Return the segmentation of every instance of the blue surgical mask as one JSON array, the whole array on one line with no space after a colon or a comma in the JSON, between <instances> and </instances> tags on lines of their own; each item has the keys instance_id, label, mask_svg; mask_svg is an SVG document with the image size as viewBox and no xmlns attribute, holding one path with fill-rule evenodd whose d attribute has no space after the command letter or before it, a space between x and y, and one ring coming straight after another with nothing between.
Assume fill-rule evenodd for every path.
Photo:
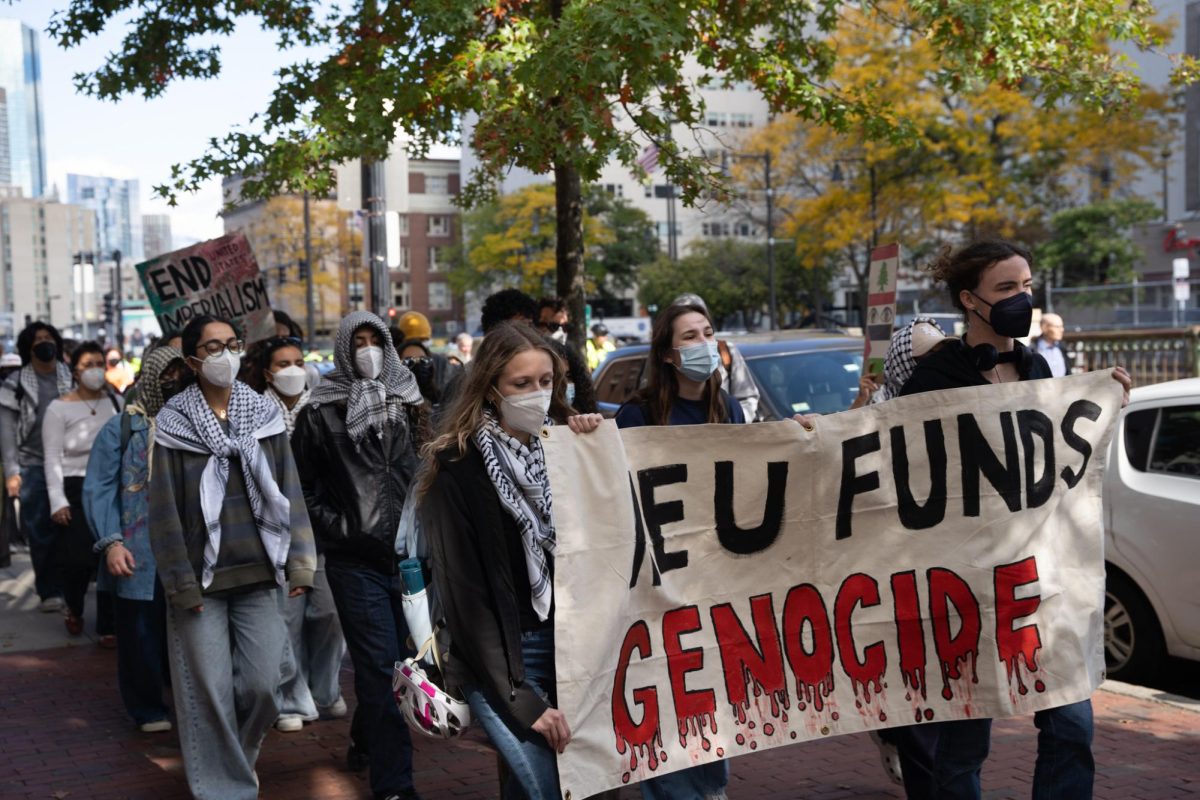
<instances>
[{"instance_id":1,"label":"blue surgical mask","mask_svg":"<svg viewBox=\"0 0 1200 800\"><path fill-rule=\"evenodd\" d=\"M720 360L717 342L707 341L684 347L677 348L680 358L678 369L686 377L697 382L705 382L716 371Z\"/></svg>"}]
</instances>

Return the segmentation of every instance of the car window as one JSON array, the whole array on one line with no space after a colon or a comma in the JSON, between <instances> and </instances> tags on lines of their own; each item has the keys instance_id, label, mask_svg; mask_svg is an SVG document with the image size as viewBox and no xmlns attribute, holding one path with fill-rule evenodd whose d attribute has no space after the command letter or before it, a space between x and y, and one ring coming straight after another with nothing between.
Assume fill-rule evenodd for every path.
<instances>
[{"instance_id":1,"label":"car window","mask_svg":"<svg viewBox=\"0 0 1200 800\"><path fill-rule=\"evenodd\" d=\"M628 357L618 359L607 364L595 384L598 400L605 403L620 404L626 401L638 388L645 357Z\"/></svg>"},{"instance_id":2,"label":"car window","mask_svg":"<svg viewBox=\"0 0 1200 800\"><path fill-rule=\"evenodd\" d=\"M1158 417L1159 409L1147 409L1129 413L1125 416L1123 437L1126 454L1130 465L1140 471L1145 471L1148 463L1151 442Z\"/></svg>"},{"instance_id":3,"label":"car window","mask_svg":"<svg viewBox=\"0 0 1200 800\"><path fill-rule=\"evenodd\" d=\"M1162 408L1149 466L1149 470L1200 478L1200 406L1178 406Z\"/></svg>"},{"instance_id":4,"label":"car window","mask_svg":"<svg viewBox=\"0 0 1200 800\"><path fill-rule=\"evenodd\" d=\"M784 414L805 413L835 413L847 410L857 395L863 355L857 349L853 351L846 350L793 353L747 359L747 363L764 393L770 397L772 406Z\"/></svg>"}]
</instances>

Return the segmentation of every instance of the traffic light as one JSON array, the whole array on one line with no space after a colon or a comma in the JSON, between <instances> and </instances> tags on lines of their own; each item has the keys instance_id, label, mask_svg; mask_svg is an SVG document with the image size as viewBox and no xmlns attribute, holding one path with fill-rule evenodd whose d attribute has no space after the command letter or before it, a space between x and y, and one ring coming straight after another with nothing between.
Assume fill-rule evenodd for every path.
<instances>
[{"instance_id":1,"label":"traffic light","mask_svg":"<svg viewBox=\"0 0 1200 800\"><path fill-rule=\"evenodd\" d=\"M286 281L286 266L282 265L277 268L278 270L277 282L281 287Z\"/></svg>"},{"instance_id":2,"label":"traffic light","mask_svg":"<svg viewBox=\"0 0 1200 800\"><path fill-rule=\"evenodd\" d=\"M298 280L302 282L307 280L308 276L308 269L307 262L302 259L298 261Z\"/></svg>"},{"instance_id":3,"label":"traffic light","mask_svg":"<svg viewBox=\"0 0 1200 800\"><path fill-rule=\"evenodd\" d=\"M114 306L112 293L107 293L102 296L103 303L102 307L103 317L106 327L111 325L114 318Z\"/></svg>"},{"instance_id":4,"label":"traffic light","mask_svg":"<svg viewBox=\"0 0 1200 800\"><path fill-rule=\"evenodd\" d=\"M395 307L390 307L388 310L388 314L389 320L394 320L397 315L397 311Z\"/></svg>"}]
</instances>

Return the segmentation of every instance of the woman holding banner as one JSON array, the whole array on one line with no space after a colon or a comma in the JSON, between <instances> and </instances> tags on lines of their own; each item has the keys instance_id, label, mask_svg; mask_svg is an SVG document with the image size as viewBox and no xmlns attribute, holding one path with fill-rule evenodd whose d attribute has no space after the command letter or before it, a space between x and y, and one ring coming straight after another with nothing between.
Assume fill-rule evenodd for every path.
<instances>
[{"instance_id":1,"label":"woman holding banner","mask_svg":"<svg viewBox=\"0 0 1200 800\"><path fill-rule=\"evenodd\" d=\"M671 306L656 319L652 332L647 384L636 396L620 408L615 419L620 428L650 425L685 425L711 423L745 423L743 408L721 389L720 358L713 322L704 308L698 305L677 304ZM646 780L640 786L645 800L707 800L723 796L730 775L726 761L715 761Z\"/></svg>"},{"instance_id":2,"label":"woman holding banner","mask_svg":"<svg viewBox=\"0 0 1200 800\"><path fill-rule=\"evenodd\" d=\"M1052 377L1045 359L1016 340L1030 333L1032 317L1032 255L1025 247L1009 242L983 240L968 245L957 251L944 250L931 269L934 279L946 285L950 300L966 317L967 329L958 345L948 344L919 361L901 390L901 396L947 389ZM895 729L908 798L980 798L981 792L980 772L989 752L991 720L971 719ZM1039 731L1032 795L1035 800L1070 800L1092 798L1094 763L1091 748L1093 729L1091 701L1086 701L1037 712L1033 720ZM1117 367L1113 377L1125 388L1127 402L1131 379L1124 369Z\"/></svg>"},{"instance_id":3,"label":"woman holding banner","mask_svg":"<svg viewBox=\"0 0 1200 800\"><path fill-rule=\"evenodd\" d=\"M539 435L545 426L567 423L576 433L594 430L602 419L597 415L574 416L566 400L565 364L548 341L529 325L504 323L492 328L475 353L452 406L447 411L441 434L424 449L425 465L420 487L422 529L431 532L430 550L437 590L452 639L452 655L445 676L451 690L461 692L511 770L504 796L546 800L561 798L554 754L563 752L572 737L568 720L555 706L555 689L552 580L555 533L552 521L552 497Z\"/></svg>"}]
</instances>

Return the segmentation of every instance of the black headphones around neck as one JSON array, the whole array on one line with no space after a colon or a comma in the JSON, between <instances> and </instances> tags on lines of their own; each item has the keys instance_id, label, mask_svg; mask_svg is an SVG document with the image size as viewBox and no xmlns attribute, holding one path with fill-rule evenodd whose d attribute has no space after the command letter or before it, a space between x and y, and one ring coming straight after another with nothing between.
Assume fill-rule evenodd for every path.
<instances>
[{"instance_id":1,"label":"black headphones around neck","mask_svg":"<svg viewBox=\"0 0 1200 800\"><path fill-rule=\"evenodd\" d=\"M998 364L1011 362L1016 364L1019 375L1023 378L1027 378L1033 363L1033 352L1019 341L1014 341L1014 350L1001 354L994 345L987 343L971 346L964 340L960 340L960 345L968 360L974 368L981 372L985 372L994 369Z\"/></svg>"}]
</instances>

